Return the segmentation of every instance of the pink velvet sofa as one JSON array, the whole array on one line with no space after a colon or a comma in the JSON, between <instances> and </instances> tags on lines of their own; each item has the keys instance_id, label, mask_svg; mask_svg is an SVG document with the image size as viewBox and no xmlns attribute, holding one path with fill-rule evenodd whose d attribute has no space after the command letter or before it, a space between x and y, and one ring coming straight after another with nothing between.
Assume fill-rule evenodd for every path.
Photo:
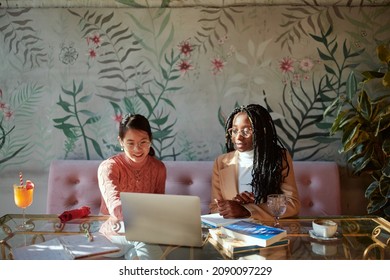
<instances>
[{"instance_id":1,"label":"pink velvet sofa","mask_svg":"<svg viewBox=\"0 0 390 280\"><path fill-rule=\"evenodd\" d=\"M46 209L48 214L59 214L66 210L78 208L85 205L90 207L92 214L98 214L100 205L101 198L97 180L97 170L100 160L54 160L50 165L48 181L48 186L47 205ZM294 171L301 202L301 207L300 216L322 216L341 215L340 190L340 183L339 172L337 164L333 162L317 161L294 161ZM166 194L195 195L200 197L202 210L202 215L209 212L208 206L210 202L210 191L213 161L166 161L167 173Z\"/></svg>"}]
</instances>

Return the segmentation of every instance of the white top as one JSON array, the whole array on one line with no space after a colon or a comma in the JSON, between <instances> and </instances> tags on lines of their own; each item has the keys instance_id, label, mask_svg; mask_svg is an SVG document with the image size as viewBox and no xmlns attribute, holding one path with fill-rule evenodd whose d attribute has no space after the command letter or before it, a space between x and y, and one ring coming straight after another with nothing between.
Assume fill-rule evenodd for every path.
<instances>
[{"instance_id":1,"label":"white top","mask_svg":"<svg viewBox=\"0 0 390 280\"><path fill-rule=\"evenodd\" d=\"M250 184L252 181L252 174L253 164L254 152L255 151L251 150L250 151L242 152L238 152L238 187L239 193L246 191L251 192L252 192L252 188Z\"/></svg>"}]
</instances>

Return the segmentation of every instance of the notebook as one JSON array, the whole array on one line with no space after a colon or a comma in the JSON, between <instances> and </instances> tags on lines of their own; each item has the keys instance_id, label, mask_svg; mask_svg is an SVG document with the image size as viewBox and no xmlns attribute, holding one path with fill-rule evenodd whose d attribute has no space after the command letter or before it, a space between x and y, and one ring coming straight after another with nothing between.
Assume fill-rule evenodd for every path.
<instances>
[{"instance_id":1,"label":"notebook","mask_svg":"<svg viewBox=\"0 0 390 280\"><path fill-rule=\"evenodd\" d=\"M202 247L201 211L200 200L199 196L140 193L134 193L122 192L120 195L121 199L126 239L130 241L139 241L147 243L152 243L193 247Z\"/></svg>"}]
</instances>

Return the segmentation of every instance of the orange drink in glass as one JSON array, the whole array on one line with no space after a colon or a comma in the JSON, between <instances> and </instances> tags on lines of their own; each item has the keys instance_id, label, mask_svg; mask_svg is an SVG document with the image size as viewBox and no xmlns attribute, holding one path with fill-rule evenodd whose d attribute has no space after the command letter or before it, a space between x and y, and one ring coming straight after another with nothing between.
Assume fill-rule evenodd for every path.
<instances>
[{"instance_id":1,"label":"orange drink in glass","mask_svg":"<svg viewBox=\"0 0 390 280\"><path fill-rule=\"evenodd\" d=\"M26 208L30 206L32 204L33 200L33 188L29 189L26 188L26 186L16 185L14 185L14 198L16 206L20 208Z\"/></svg>"},{"instance_id":2,"label":"orange drink in glass","mask_svg":"<svg viewBox=\"0 0 390 280\"><path fill-rule=\"evenodd\" d=\"M16 227L18 230L22 230L24 231L29 230L33 228L33 224L27 224L25 218L25 209L31 205L33 201L34 186L31 182L30 184L22 185L18 185L14 184L14 200L17 207L22 208L23 212L23 224L19 225Z\"/></svg>"}]
</instances>

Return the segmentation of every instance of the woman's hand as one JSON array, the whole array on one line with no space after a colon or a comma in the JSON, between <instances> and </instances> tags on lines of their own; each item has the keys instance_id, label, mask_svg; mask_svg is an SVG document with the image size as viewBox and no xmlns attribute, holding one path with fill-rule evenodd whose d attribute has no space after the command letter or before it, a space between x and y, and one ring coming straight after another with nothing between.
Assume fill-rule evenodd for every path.
<instances>
[{"instance_id":1,"label":"woman's hand","mask_svg":"<svg viewBox=\"0 0 390 280\"><path fill-rule=\"evenodd\" d=\"M236 195L233 199L234 200L241 204L255 203L254 202L254 194L250 192L246 191L241 193L240 193Z\"/></svg>"},{"instance_id":2,"label":"woman's hand","mask_svg":"<svg viewBox=\"0 0 390 280\"><path fill-rule=\"evenodd\" d=\"M218 210L218 211L222 217L227 218L241 218L248 217L250 216L250 212L237 201L235 200L217 200Z\"/></svg>"}]
</instances>

